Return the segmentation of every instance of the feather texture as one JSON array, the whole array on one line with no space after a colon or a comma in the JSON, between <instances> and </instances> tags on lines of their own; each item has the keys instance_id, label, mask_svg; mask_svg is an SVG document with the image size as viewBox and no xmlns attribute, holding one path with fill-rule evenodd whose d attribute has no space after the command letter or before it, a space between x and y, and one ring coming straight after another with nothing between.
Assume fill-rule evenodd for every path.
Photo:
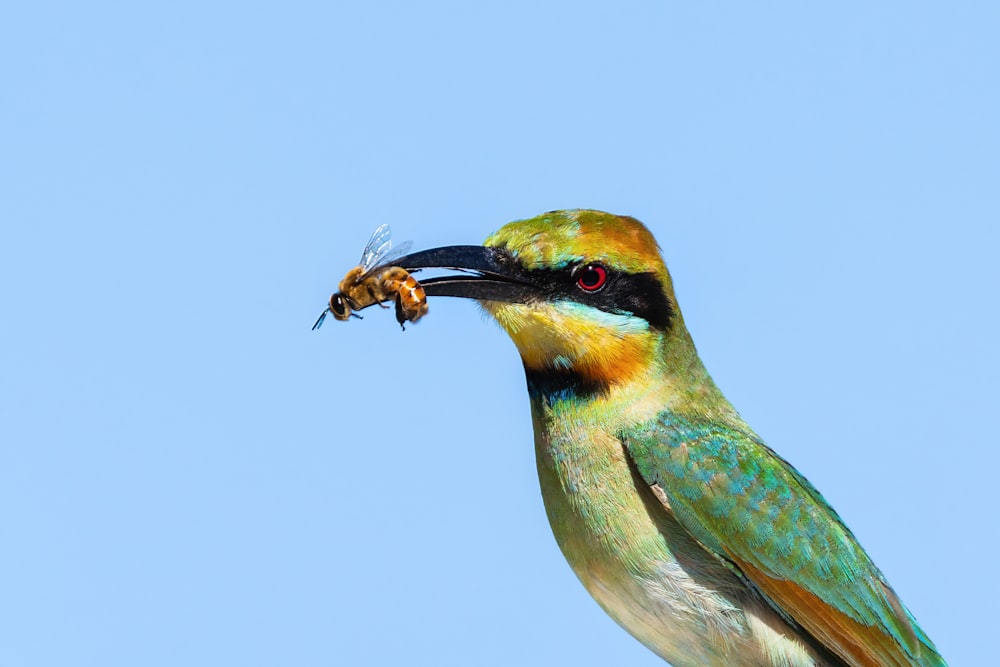
<instances>
[{"instance_id":1,"label":"feather texture","mask_svg":"<svg viewBox=\"0 0 1000 667\"><path fill-rule=\"evenodd\" d=\"M715 421L702 422L668 413L649 424L627 430L622 437L645 482L659 487L677 520L713 555L731 564L771 601L774 607L852 665L941 665L945 664L842 520L807 480L752 433Z\"/></svg>"}]
</instances>

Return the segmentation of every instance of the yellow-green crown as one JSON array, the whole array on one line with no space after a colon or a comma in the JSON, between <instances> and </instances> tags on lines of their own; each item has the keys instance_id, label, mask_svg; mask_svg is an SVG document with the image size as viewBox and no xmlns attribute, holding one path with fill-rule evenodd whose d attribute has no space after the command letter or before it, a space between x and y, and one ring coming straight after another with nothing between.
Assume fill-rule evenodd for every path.
<instances>
[{"instance_id":1,"label":"yellow-green crown","mask_svg":"<svg viewBox=\"0 0 1000 667\"><path fill-rule=\"evenodd\" d=\"M525 269L559 269L575 262L598 261L626 273L654 272L669 287L670 280L655 239L648 229L636 219L595 210L572 209L551 212L532 218L509 223L487 238L484 245L505 248L515 255Z\"/></svg>"}]
</instances>

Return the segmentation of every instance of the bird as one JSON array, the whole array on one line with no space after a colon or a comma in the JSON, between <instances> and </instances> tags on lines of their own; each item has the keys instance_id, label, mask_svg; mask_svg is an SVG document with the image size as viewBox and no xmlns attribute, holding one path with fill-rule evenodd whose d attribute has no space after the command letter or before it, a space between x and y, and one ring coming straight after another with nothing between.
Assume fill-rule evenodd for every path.
<instances>
[{"instance_id":1,"label":"bird","mask_svg":"<svg viewBox=\"0 0 1000 667\"><path fill-rule=\"evenodd\" d=\"M427 295L474 299L512 338L523 363L530 402L537 470L545 510L558 546L583 586L610 617L656 654L676 667L795 667L942 666L945 661L838 514L811 483L759 437L724 396L707 371L686 328L669 273L652 232L635 218L594 210L558 210L504 225L481 245L447 246L413 253L394 261L407 270L454 269L460 272L421 280Z\"/></svg>"}]
</instances>

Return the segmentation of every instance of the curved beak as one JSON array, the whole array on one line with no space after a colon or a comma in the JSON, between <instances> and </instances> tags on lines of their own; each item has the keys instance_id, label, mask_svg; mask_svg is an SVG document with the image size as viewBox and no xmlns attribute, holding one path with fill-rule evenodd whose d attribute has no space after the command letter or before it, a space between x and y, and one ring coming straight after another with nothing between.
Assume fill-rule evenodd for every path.
<instances>
[{"instance_id":1,"label":"curved beak","mask_svg":"<svg viewBox=\"0 0 1000 667\"><path fill-rule=\"evenodd\" d=\"M450 269L465 272L461 275L435 277L419 281L428 296L452 296L479 300L523 303L539 298L539 291L515 257L505 250L491 247L466 245L435 248L406 255L391 262L410 271L425 269Z\"/></svg>"}]
</instances>

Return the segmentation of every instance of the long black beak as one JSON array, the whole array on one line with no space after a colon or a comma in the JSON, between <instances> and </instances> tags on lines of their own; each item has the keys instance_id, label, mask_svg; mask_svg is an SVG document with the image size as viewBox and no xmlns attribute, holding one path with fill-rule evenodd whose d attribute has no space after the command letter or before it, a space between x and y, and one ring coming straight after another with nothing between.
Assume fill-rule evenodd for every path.
<instances>
[{"instance_id":1,"label":"long black beak","mask_svg":"<svg viewBox=\"0 0 1000 667\"><path fill-rule=\"evenodd\" d=\"M393 264L411 271L422 269L452 269L469 273L463 275L434 277L419 281L428 296L447 296L516 303L524 303L538 297L539 292L516 258L506 250L490 247L466 245L441 247L413 253L393 261Z\"/></svg>"}]
</instances>

